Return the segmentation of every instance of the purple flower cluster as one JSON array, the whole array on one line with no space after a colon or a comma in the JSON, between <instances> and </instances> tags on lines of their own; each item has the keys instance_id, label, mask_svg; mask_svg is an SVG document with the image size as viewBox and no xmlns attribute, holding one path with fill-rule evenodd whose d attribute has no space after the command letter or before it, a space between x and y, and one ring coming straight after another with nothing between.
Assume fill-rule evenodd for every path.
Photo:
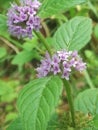
<instances>
[{"instance_id":1,"label":"purple flower cluster","mask_svg":"<svg viewBox=\"0 0 98 130\"><path fill-rule=\"evenodd\" d=\"M64 79L69 80L69 75L70 77L71 72L73 69L81 72L82 71L85 69L86 69L86 63L83 62L81 57L78 55L77 51L66 51L62 50L64 51L57 51L56 54L54 54L51 58L50 56L47 52L45 56L45 57L42 61L41 59L41 63L40 67L39 67L36 69L38 73L38 77L44 77L48 75L49 73L53 73L54 75L59 74L61 74L62 78L66 78Z\"/></svg>"},{"instance_id":2,"label":"purple flower cluster","mask_svg":"<svg viewBox=\"0 0 98 130\"><path fill-rule=\"evenodd\" d=\"M40 6L41 5L39 1L35 0L34 1L30 0L21 0L20 3L20 5L15 4L17 3L11 4L11 8L9 9L7 14L8 18L8 19L7 23L10 34L18 38L18 39L26 37L32 38L32 30L39 30L40 26L40 19L37 15L37 12Z\"/></svg>"}]
</instances>

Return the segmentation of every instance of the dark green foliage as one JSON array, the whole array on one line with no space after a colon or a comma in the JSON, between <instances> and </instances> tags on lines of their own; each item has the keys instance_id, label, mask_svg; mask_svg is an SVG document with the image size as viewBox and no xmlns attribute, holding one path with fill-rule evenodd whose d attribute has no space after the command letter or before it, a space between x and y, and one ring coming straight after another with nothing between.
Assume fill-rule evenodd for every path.
<instances>
[{"instance_id":1,"label":"dark green foliage","mask_svg":"<svg viewBox=\"0 0 98 130\"><path fill-rule=\"evenodd\" d=\"M98 130L98 0L39 0L42 4L39 10L38 14L41 19L41 24L40 33L44 36L43 40L38 37L35 32L32 32L34 36L32 39L25 38L23 39L17 39L16 37L12 37L8 31L7 22L7 10L9 9L11 2L14 2L14 0L0 0L0 130L64 130ZM78 73L73 71L72 75L69 81L71 85L72 94L75 108L75 121L77 127L73 128L70 110L65 90L62 89L63 86L62 81L58 76L51 76L43 78L38 79L36 73L36 69L39 65L42 58L47 50L44 45L43 41L47 42L52 54L57 50L66 49L71 51L76 50L80 51L81 56L82 56L84 61L87 62L87 69L86 73Z\"/></svg>"}]
</instances>

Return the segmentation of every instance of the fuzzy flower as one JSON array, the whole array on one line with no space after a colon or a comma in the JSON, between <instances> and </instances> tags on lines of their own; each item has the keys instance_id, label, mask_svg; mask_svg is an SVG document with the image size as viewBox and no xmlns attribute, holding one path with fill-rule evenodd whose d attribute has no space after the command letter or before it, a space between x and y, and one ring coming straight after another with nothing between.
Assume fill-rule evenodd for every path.
<instances>
[{"instance_id":1,"label":"fuzzy flower","mask_svg":"<svg viewBox=\"0 0 98 130\"><path fill-rule=\"evenodd\" d=\"M84 70L85 68L86 70L86 63L83 62L81 57L79 56L77 51L66 51L62 50L64 51L57 51L51 58L47 52L45 56L45 57L41 62L40 68L39 66L37 69L36 69L38 73L38 77L44 77L48 75L48 74L52 74L53 73L54 75L59 74L62 76L60 77L67 79L65 80L69 80L69 76L70 76L72 70L80 71L80 72Z\"/></svg>"},{"instance_id":2,"label":"fuzzy flower","mask_svg":"<svg viewBox=\"0 0 98 130\"><path fill-rule=\"evenodd\" d=\"M11 8L9 9L7 14L8 18L7 22L9 33L14 36L18 38L18 39L26 37L32 38L32 31L35 30L39 30L40 26L40 19L37 15L37 12L40 6L41 5L39 1L35 0L34 1L30 0L21 0L20 3L20 5L18 5L15 3L11 4Z\"/></svg>"}]
</instances>

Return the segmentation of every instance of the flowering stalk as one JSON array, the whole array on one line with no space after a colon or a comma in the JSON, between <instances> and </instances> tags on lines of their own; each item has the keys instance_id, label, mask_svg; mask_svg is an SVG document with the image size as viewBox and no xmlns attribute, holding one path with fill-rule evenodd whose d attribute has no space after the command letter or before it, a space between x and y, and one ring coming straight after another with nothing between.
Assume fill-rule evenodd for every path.
<instances>
[{"instance_id":1,"label":"flowering stalk","mask_svg":"<svg viewBox=\"0 0 98 130\"><path fill-rule=\"evenodd\" d=\"M11 6L8 11L7 16L8 16L7 23L9 33L13 36L18 38L19 39L29 37L31 39L33 37L32 32L33 30L37 30L37 31L39 30L41 26L40 25L40 19L38 15L37 14L38 11L41 4L38 0L33 0L35 1L29 0L21 0L20 2L17 0L16 1L16 3L11 4Z\"/></svg>"},{"instance_id":2,"label":"flowering stalk","mask_svg":"<svg viewBox=\"0 0 98 130\"><path fill-rule=\"evenodd\" d=\"M50 57L49 53L46 53L45 57L42 61L41 59L41 65L35 70L39 73L37 75L39 78L47 76L48 74L52 74L61 76L64 86L66 90L68 101L70 108L72 120L72 124L74 128L75 126L75 120L74 107L72 97L71 91L71 87L68 81L71 73L71 71L76 70L81 72L82 71L86 68L86 63L83 62L81 57L79 56L77 51L71 51L61 50L63 51L58 51L53 55ZM41 37L43 41L43 39L45 38Z\"/></svg>"},{"instance_id":3,"label":"flowering stalk","mask_svg":"<svg viewBox=\"0 0 98 130\"><path fill-rule=\"evenodd\" d=\"M39 39L40 40L41 40L44 46L51 56L52 54L51 49L50 48L44 37L40 32L34 31L36 35Z\"/></svg>"},{"instance_id":4,"label":"flowering stalk","mask_svg":"<svg viewBox=\"0 0 98 130\"><path fill-rule=\"evenodd\" d=\"M45 31L46 36L49 37L50 37L50 31L46 23L44 22L46 21L42 21L42 23L41 23Z\"/></svg>"},{"instance_id":5,"label":"flowering stalk","mask_svg":"<svg viewBox=\"0 0 98 130\"><path fill-rule=\"evenodd\" d=\"M84 70L85 70L86 66L86 63L83 62L81 57L79 56L77 51L67 51L61 50L63 51L58 51L53 55L50 56L49 53L46 53L45 57L42 61L41 59L41 65L36 69L38 73L38 77L44 77L50 74L59 75L61 75L61 78L66 78L64 79L69 80L71 74L73 70L76 71L80 71L80 72Z\"/></svg>"},{"instance_id":6,"label":"flowering stalk","mask_svg":"<svg viewBox=\"0 0 98 130\"><path fill-rule=\"evenodd\" d=\"M69 105L70 107L71 114L72 122L73 127L75 128L75 115L74 108L72 95L71 90L71 85L70 84L67 80L63 79L62 82L63 80L64 87L66 91L67 96Z\"/></svg>"}]
</instances>

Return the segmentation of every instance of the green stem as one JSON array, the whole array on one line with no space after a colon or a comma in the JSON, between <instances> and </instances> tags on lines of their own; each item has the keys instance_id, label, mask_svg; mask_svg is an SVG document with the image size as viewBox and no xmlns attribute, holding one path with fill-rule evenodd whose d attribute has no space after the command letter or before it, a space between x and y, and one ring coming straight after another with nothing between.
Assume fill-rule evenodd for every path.
<instances>
[{"instance_id":1,"label":"green stem","mask_svg":"<svg viewBox=\"0 0 98 130\"><path fill-rule=\"evenodd\" d=\"M19 53L19 51L17 47L10 43L7 39L0 36L0 40L2 40L5 44L11 48L17 53Z\"/></svg>"},{"instance_id":2,"label":"green stem","mask_svg":"<svg viewBox=\"0 0 98 130\"><path fill-rule=\"evenodd\" d=\"M63 23L64 22L60 19L57 19L59 25L61 26Z\"/></svg>"},{"instance_id":3,"label":"green stem","mask_svg":"<svg viewBox=\"0 0 98 130\"><path fill-rule=\"evenodd\" d=\"M95 87L92 82L92 80L91 80L89 75L86 69L84 72L84 75L87 82L90 87L91 88L95 88Z\"/></svg>"},{"instance_id":4,"label":"green stem","mask_svg":"<svg viewBox=\"0 0 98 130\"><path fill-rule=\"evenodd\" d=\"M46 41L43 35L39 32L34 32L39 39L40 41L41 39L41 41L49 53L51 55L52 55L50 47Z\"/></svg>"},{"instance_id":5,"label":"green stem","mask_svg":"<svg viewBox=\"0 0 98 130\"><path fill-rule=\"evenodd\" d=\"M72 124L75 129L75 117L74 108L72 95L71 90L71 86L69 82L67 80L63 79L63 83L65 88L68 100L70 108L72 120Z\"/></svg>"},{"instance_id":6,"label":"green stem","mask_svg":"<svg viewBox=\"0 0 98 130\"><path fill-rule=\"evenodd\" d=\"M39 54L45 55L45 52L38 47L36 45L36 50L37 50L41 53Z\"/></svg>"},{"instance_id":7,"label":"green stem","mask_svg":"<svg viewBox=\"0 0 98 130\"><path fill-rule=\"evenodd\" d=\"M19 0L15 0L15 2L18 3L16 4L20 6L20 4Z\"/></svg>"},{"instance_id":8,"label":"green stem","mask_svg":"<svg viewBox=\"0 0 98 130\"><path fill-rule=\"evenodd\" d=\"M10 36L6 36L0 35L5 39L6 39L13 44L18 47L22 49L24 47L22 45L15 40L11 39Z\"/></svg>"},{"instance_id":9,"label":"green stem","mask_svg":"<svg viewBox=\"0 0 98 130\"><path fill-rule=\"evenodd\" d=\"M73 86L72 88L73 96L77 96L78 92L78 90L76 86L76 81L73 75L71 75L70 79L71 79Z\"/></svg>"},{"instance_id":10,"label":"green stem","mask_svg":"<svg viewBox=\"0 0 98 130\"><path fill-rule=\"evenodd\" d=\"M47 37L51 36L50 35L50 32L48 27L46 23L45 23L43 20L42 25L45 31Z\"/></svg>"}]
</instances>

